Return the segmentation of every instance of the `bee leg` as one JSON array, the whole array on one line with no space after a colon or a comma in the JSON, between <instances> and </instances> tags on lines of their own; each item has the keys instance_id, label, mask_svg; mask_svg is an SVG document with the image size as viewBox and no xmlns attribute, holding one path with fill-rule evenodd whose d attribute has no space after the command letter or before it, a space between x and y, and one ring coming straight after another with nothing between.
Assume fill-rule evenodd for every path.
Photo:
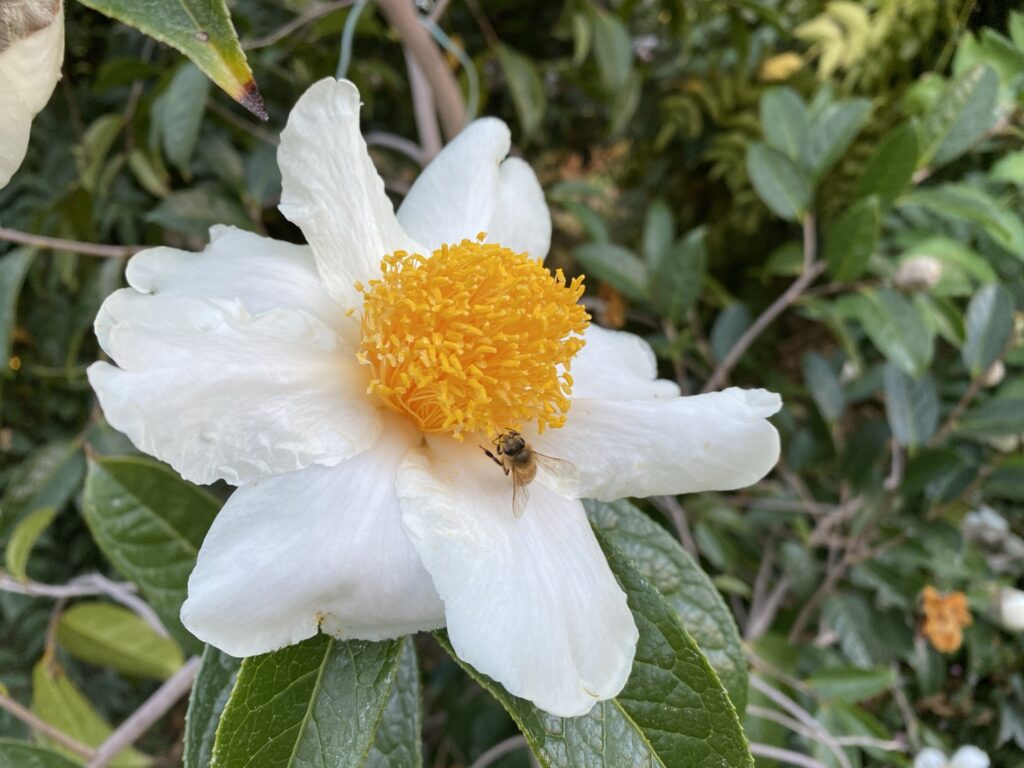
<instances>
[{"instance_id":1,"label":"bee leg","mask_svg":"<svg viewBox=\"0 0 1024 768\"><path fill-rule=\"evenodd\" d=\"M500 460L496 457L494 453L487 449L482 446L479 446L487 456L503 470L506 476L509 474L509 471Z\"/></svg>"}]
</instances>

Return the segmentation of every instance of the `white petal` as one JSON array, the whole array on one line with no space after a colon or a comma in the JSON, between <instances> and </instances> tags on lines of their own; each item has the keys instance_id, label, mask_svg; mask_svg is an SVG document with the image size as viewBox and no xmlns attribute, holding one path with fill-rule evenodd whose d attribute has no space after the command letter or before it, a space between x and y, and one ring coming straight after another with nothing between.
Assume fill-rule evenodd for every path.
<instances>
[{"instance_id":1,"label":"white petal","mask_svg":"<svg viewBox=\"0 0 1024 768\"><path fill-rule=\"evenodd\" d=\"M221 299L239 299L250 314L258 314L270 309L285 308L304 310L341 334L351 335L356 324L323 289L310 248L264 237L234 227L218 225L212 228L210 244L199 254L166 247L153 248L137 254L129 261L126 272L128 283L140 292L168 296L186 296Z\"/></svg>"},{"instance_id":2,"label":"white petal","mask_svg":"<svg viewBox=\"0 0 1024 768\"><path fill-rule=\"evenodd\" d=\"M405 526L445 605L449 636L459 657L512 692L557 716L577 716L588 712L597 701L616 696L629 677L638 634L624 594L611 572L579 502L559 496L537 483L530 484L530 503L523 517L514 519L511 506L512 484L478 448L442 438L431 441L431 447L412 452L399 470L398 489Z\"/></svg>"},{"instance_id":3,"label":"white petal","mask_svg":"<svg viewBox=\"0 0 1024 768\"><path fill-rule=\"evenodd\" d=\"M955 752L952 757L950 763L951 768L988 768L991 764L989 756L983 751L975 746L968 745L962 747Z\"/></svg>"},{"instance_id":4,"label":"white petal","mask_svg":"<svg viewBox=\"0 0 1024 768\"><path fill-rule=\"evenodd\" d=\"M294 473L254 481L238 489L219 513L205 539L189 583L189 594L181 613L184 625L201 639L234 656L248 656L268 652L313 636L319 628L338 637L377 640L444 626L443 606L402 527L395 485L397 468L418 435L391 416L385 433L373 448L334 467L310 467Z\"/></svg>"},{"instance_id":5,"label":"white petal","mask_svg":"<svg viewBox=\"0 0 1024 768\"><path fill-rule=\"evenodd\" d=\"M669 398L679 396L679 388L674 382L657 379L657 364L655 355L649 344L638 336L626 332L610 330L591 324L584 334L586 345L572 360L571 371L573 379L572 394L574 398L595 398L619 400L632 399Z\"/></svg>"},{"instance_id":6,"label":"white petal","mask_svg":"<svg viewBox=\"0 0 1024 768\"><path fill-rule=\"evenodd\" d=\"M301 228L313 251L321 276L330 295L346 309L361 304L353 285L358 281L365 282L379 274L381 258L397 250L424 251L406 236L399 225L381 179L370 158L359 125L359 92L352 83L328 78L316 83L305 92L293 109L281 137L278 160L282 175L282 197L280 209L285 216Z\"/></svg>"},{"instance_id":7,"label":"white petal","mask_svg":"<svg viewBox=\"0 0 1024 768\"><path fill-rule=\"evenodd\" d=\"M947 768L946 757L940 750L929 747L920 751L915 758L913 764L913 768Z\"/></svg>"},{"instance_id":8,"label":"white petal","mask_svg":"<svg viewBox=\"0 0 1024 768\"><path fill-rule=\"evenodd\" d=\"M574 399L565 426L530 438L539 452L575 463L579 476L579 484L551 479L551 484L563 493L602 500L741 488L758 481L776 464L779 454L779 435L766 418L781 408L779 395L765 391L731 388L724 391L697 396L657 400L625 400Z\"/></svg>"},{"instance_id":9,"label":"white petal","mask_svg":"<svg viewBox=\"0 0 1024 768\"><path fill-rule=\"evenodd\" d=\"M432 252L444 243L457 243L464 239L474 239L479 232L487 230L497 206L501 162L509 152L511 140L509 129L501 120L485 117L470 124L433 160L417 179L398 211L398 220L410 237L422 243Z\"/></svg>"},{"instance_id":10,"label":"white petal","mask_svg":"<svg viewBox=\"0 0 1024 768\"><path fill-rule=\"evenodd\" d=\"M379 415L365 395L366 373L354 360L352 351L333 331L311 316L297 310L277 309L253 316L238 301L145 295L126 288L106 299L96 320L96 333L102 347L119 367L99 362L89 368L89 378L109 422L129 437L139 449L171 464L185 478L201 484L223 479L237 485L262 476L293 471L314 463L332 466L372 445L380 431Z\"/></svg>"},{"instance_id":11,"label":"white petal","mask_svg":"<svg viewBox=\"0 0 1024 768\"><path fill-rule=\"evenodd\" d=\"M32 119L47 103L61 75L64 52L64 12L62 4L58 4L58 9L52 23L11 44L0 55L0 189L7 184L24 159L29 139Z\"/></svg>"},{"instance_id":12,"label":"white petal","mask_svg":"<svg viewBox=\"0 0 1024 768\"><path fill-rule=\"evenodd\" d=\"M550 249L552 226L551 217L542 188L532 168L524 161L518 158L509 158L501 164L496 206L490 221L483 229L487 234L486 241L500 244L511 249L517 253L524 252L535 258L543 260Z\"/></svg>"}]
</instances>

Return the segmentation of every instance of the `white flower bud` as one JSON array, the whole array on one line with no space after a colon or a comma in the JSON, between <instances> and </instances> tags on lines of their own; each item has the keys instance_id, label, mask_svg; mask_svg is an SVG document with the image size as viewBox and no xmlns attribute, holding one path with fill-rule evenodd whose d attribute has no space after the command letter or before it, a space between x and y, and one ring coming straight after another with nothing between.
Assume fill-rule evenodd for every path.
<instances>
[{"instance_id":1,"label":"white flower bud","mask_svg":"<svg viewBox=\"0 0 1024 768\"><path fill-rule=\"evenodd\" d=\"M990 507L985 506L967 514L961 524L963 535L968 540L992 546L997 545L1005 539L1009 533L1009 525L1005 518Z\"/></svg>"},{"instance_id":2,"label":"white flower bud","mask_svg":"<svg viewBox=\"0 0 1024 768\"><path fill-rule=\"evenodd\" d=\"M1024 591L1008 588L1000 590L997 612L999 622L1008 630L1012 632L1024 632Z\"/></svg>"},{"instance_id":3,"label":"white flower bud","mask_svg":"<svg viewBox=\"0 0 1024 768\"><path fill-rule=\"evenodd\" d=\"M994 387L1001 383L1005 375L1006 370L1005 365L1002 360L996 360L985 372L982 379L982 384L986 387Z\"/></svg>"},{"instance_id":4,"label":"white flower bud","mask_svg":"<svg viewBox=\"0 0 1024 768\"><path fill-rule=\"evenodd\" d=\"M926 255L915 255L901 261L893 278L894 285L901 290L911 292L929 290L941 279L943 269L940 261L934 257Z\"/></svg>"},{"instance_id":5,"label":"white flower bud","mask_svg":"<svg viewBox=\"0 0 1024 768\"><path fill-rule=\"evenodd\" d=\"M32 120L48 101L60 77L64 51L64 13L61 0L5 0L0 6L0 188L6 185L23 160L27 150Z\"/></svg>"}]
</instances>

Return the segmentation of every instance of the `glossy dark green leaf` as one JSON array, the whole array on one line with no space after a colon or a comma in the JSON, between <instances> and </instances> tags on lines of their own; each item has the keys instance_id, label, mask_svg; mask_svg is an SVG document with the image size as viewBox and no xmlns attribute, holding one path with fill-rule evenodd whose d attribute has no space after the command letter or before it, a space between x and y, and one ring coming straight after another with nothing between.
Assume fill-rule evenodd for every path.
<instances>
[{"instance_id":1,"label":"glossy dark green leaf","mask_svg":"<svg viewBox=\"0 0 1024 768\"><path fill-rule=\"evenodd\" d=\"M810 173L812 179L819 179L842 157L864 125L871 112L871 103L864 99L855 99L831 104L814 116L808 131L803 153L803 163Z\"/></svg>"},{"instance_id":2,"label":"glossy dark green leaf","mask_svg":"<svg viewBox=\"0 0 1024 768\"><path fill-rule=\"evenodd\" d=\"M170 2L163 0L83 0L83 4L110 17L129 25L185 54L208 76L233 98L263 120L267 118L263 103L235 31L227 5L224 0L177 0Z\"/></svg>"},{"instance_id":3,"label":"glossy dark green leaf","mask_svg":"<svg viewBox=\"0 0 1024 768\"><path fill-rule=\"evenodd\" d=\"M47 506L60 510L78 490L85 472L85 460L81 445L78 441L56 441L42 446L25 458L12 474L6 486L0 506L0 537L5 537L16 523L29 514Z\"/></svg>"},{"instance_id":4,"label":"glossy dark green leaf","mask_svg":"<svg viewBox=\"0 0 1024 768\"><path fill-rule=\"evenodd\" d=\"M362 768L375 740L377 729L392 692L402 657L402 639L377 643L358 641L343 642L321 635L282 650L244 660L217 731L211 768L243 768L260 765L282 768L309 768L329 765L333 768Z\"/></svg>"},{"instance_id":5,"label":"glossy dark green leaf","mask_svg":"<svg viewBox=\"0 0 1024 768\"><path fill-rule=\"evenodd\" d=\"M712 326L710 334L710 341L712 352L719 361L725 357L749 326L751 321L750 312L744 304L736 302L728 305L717 316Z\"/></svg>"},{"instance_id":6,"label":"glossy dark green leaf","mask_svg":"<svg viewBox=\"0 0 1024 768\"><path fill-rule=\"evenodd\" d=\"M828 265L829 274L837 281L854 281L863 274L867 267L878 237L880 222L880 207L877 197L870 196L859 200L832 221L825 234L824 257Z\"/></svg>"},{"instance_id":7,"label":"glossy dark green leaf","mask_svg":"<svg viewBox=\"0 0 1024 768\"><path fill-rule=\"evenodd\" d=\"M209 81L193 64L185 63L176 72L166 90L153 102L152 117L166 158L188 178L191 159L198 140L209 92Z\"/></svg>"},{"instance_id":8,"label":"glossy dark green leaf","mask_svg":"<svg viewBox=\"0 0 1024 768\"><path fill-rule=\"evenodd\" d=\"M934 333L924 321L915 307L899 294L887 288L867 290L856 297L853 305L866 333L878 349L890 362L909 375L916 376L926 369L933 355Z\"/></svg>"},{"instance_id":9,"label":"glossy dark green leaf","mask_svg":"<svg viewBox=\"0 0 1024 768\"><path fill-rule=\"evenodd\" d=\"M987 370L997 358L1004 348L1013 328L1014 300L1009 290L1000 284L994 283L982 287L974 296L969 303L965 319L965 341L961 351L964 364L975 377Z\"/></svg>"},{"instance_id":10,"label":"glossy dark green leaf","mask_svg":"<svg viewBox=\"0 0 1024 768\"><path fill-rule=\"evenodd\" d=\"M29 556L39 537L50 525L56 517L57 511L54 507L42 507L29 514L15 525L5 551L5 564L7 572L16 579L23 580L27 578L26 569Z\"/></svg>"},{"instance_id":11,"label":"glossy dark green leaf","mask_svg":"<svg viewBox=\"0 0 1024 768\"><path fill-rule=\"evenodd\" d=\"M784 154L792 160L798 161L804 149L810 124L807 108L800 96L790 87L776 87L765 92L760 103L760 114L762 129L768 144Z\"/></svg>"},{"instance_id":12,"label":"glossy dark green leaf","mask_svg":"<svg viewBox=\"0 0 1024 768\"><path fill-rule=\"evenodd\" d=\"M593 285L595 279L607 282L628 297L635 300L646 300L648 291L648 273L646 265L631 251L623 247L610 243L587 243L576 248L573 252L573 257L581 266Z\"/></svg>"},{"instance_id":13,"label":"glossy dark green leaf","mask_svg":"<svg viewBox=\"0 0 1024 768\"><path fill-rule=\"evenodd\" d=\"M421 690L415 645L412 637L406 637L403 642L401 659L391 693L378 727L375 740L365 764L365 768L421 768L423 764L421 739L422 721Z\"/></svg>"},{"instance_id":14,"label":"glossy dark green leaf","mask_svg":"<svg viewBox=\"0 0 1024 768\"><path fill-rule=\"evenodd\" d=\"M220 719L235 684L241 660L230 656L208 645L204 650L199 670L190 694L185 723L183 763L185 768L208 768L211 762L215 736Z\"/></svg>"},{"instance_id":15,"label":"glossy dark green leaf","mask_svg":"<svg viewBox=\"0 0 1024 768\"><path fill-rule=\"evenodd\" d=\"M181 625L178 615L187 591L187 580L192 570L204 536L219 508L219 502L207 493L185 482L166 466L152 460L138 457L102 457L90 461L84 496L83 512L94 538L102 551L119 572L139 586L143 594L165 625L186 650L198 649L198 643Z\"/></svg>"},{"instance_id":16,"label":"glossy dark green leaf","mask_svg":"<svg viewBox=\"0 0 1024 768\"><path fill-rule=\"evenodd\" d=\"M0 768L80 768L80 764L73 761L56 752L40 747L10 739L0 739Z\"/></svg>"},{"instance_id":17,"label":"glossy dark green leaf","mask_svg":"<svg viewBox=\"0 0 1024 768\"><path fill-rule=\"evenodd\" d=\"M805 383L809 393L817 406L822 416L829 422L836 422L842 416L846 403L842 386L832 366L824 357L813 351L808 351L802 358L802 369Z\"/></svg>"},{"instance_id":18,"label":"glossy dark green leaf","mask_svg":"<svg viewBox=\"0 0 1024 768\"><path fill-rule=\"evenodd\" d=\"M502 44L497 47L497 55L500 63L520 121L523 139L532 138L540 126L546 107L546 100L543 84L533 61L520 53Z\"/></svg>"},{"instance_id":19,"label":"glossy dark green leaf","mask_svg":"<svg viewBox=\"0 0 1024 768\"><path fill-rule=\"evenodd\" d=\"M629 33L624 24L615 16L603 11L595 10L592 15L593 43L593 50L601 80L606 90L613 92L620 90L629 82L633 66L633 48Z\"/></svg>"},{"instance_id":20,"label":"glossy dark green leaf","mask_svg":"<svg viewBox=\"0 0 1024 768\"><path fill-rule=\"evenodd\" d=\"M997 397L972 408L965 413L958 422L956 431L958 435L983 438L1007 435L1019 435L1024 433L1024 397Z\"/></svg>"},{"instance_id":21,"label":"glossy dark green leaf","mask_svg":"<svg viewBox=\"0 0 1024 768\"><path fill-rule=\"evenodd\" d=\"M738 711L743 712L746 703L748 682L747 665L738 631L731 612L709 577L689 553L663 528L626 500L608 503L589 501L585 503L592 524L629 558L632 563L678 613L686 630L693 638L717 673Z\"/></svg>"},{"instance_id":22,"label":"glossy dark green leaf","mask_svg":"<svg viewBox=\"0 0 1024 768\"><path fill-rule=\"evenodd\" d=\"M208 186L200 186L172 193L144 216L147 221L170 230L207 238L209 227L218 224L225 224L248 230L254 230L254 224L238 201L228 196L216 187Z\"/></svg>"},{"instance_id":23,"label":"glossy dark green leaf","mask_svg":"<svg viewBox=\"0 0 1024 768\"><path fill-rule=\"evenodd\" d=\"M6 362L12 353L11 336L15 323L18 298L23 282L35 253L34 249L20 248L0 257L0 360L3 364L0 368L6 372L7 368Z\"/></svg>"},{"instance_id":24,"label":"glossy dark green leaf","mask_svg":"<svg viewBox=\"0 0 1024 768\"><path fill-rule=\"evenodd\" d=\"M682 322L698 298L707 261L706 233L703 227L694 230L679 239L668 248L653 272L654 277L650 286L651 300L661 315L677 323Z\"/></svg>"},{"instance_id":25,"label":"glossy dark green leaf","mask_svg":"<svg viewBox=\"0 0 1024 768\"><path fill-rule=\"evenodd\" d=\"M775 213L783 219L798 221L807 210L811 200L812 190L810 181L806 174L784 154L761 142L756 142L749 147L746 157L747 171L755 190L762 201Z\"/></svg>"},{"instance_id":26,"label":"glossy dark green leaf","mask_svg":"<svg viewBox=\"0 0 1024 768\"><path fill-rule=\"evenodd\" d=\"M1024 224L1017 213L1008 209L993 197L981 189L965 184L946 184L940 187L916 190L902 197L899 205L918 205L944 216L978 224L997 243L1018 259L1024 261Z\"/></svg>"},{"instance_id":27,"label":"glossy dark green leaf","mask_svg":"<svg viewBox=\"0 0 1024 768\"><path fill-rule=\"evenodd\" d=\"M886 414L894 437L899 444L910 447L916 447L924 444L934 433L938 425L939 413L939 398L934 381L927 374L915 379L890 363L886 365L884 378Z\"/></svg>"},{"instance_id":28,"label":"glossy dark green leaf","mask_svg":"<svg viewBox=\"0 0 1024 768\"><path fill-rule=\"evenodd\" d=\"M673 215L667 204L663 200L657 199L648 207L644 220L642 258L650 270L657 270L662 260L667 254L675 238L676 229Z\"/></svg>"},{"instance_id":29,"label":"glossy dark green leaf","mask_svg":"<svg viewBox=\"0 0 1024 768\"><path fill-rule=\"evenodd\" d=\"M948 85L932 111L921 125L918 167L934 164L939 165L954 159L972 146L993 123L999 80L994 70L984 65L976 65L958 76Z\"/></svg>"},{"instance_id":30,"label":"glossy dark green leaf","mask_svg":"<svg viewBox=\"0 0 1024 768\"><path fill-rule=\"evenodd\" d=\"M917 165L918 149L917 131L914 124L908 122L899 127L883 138L865 164L858 182L856 193L858 197L876 196L885 207L895 200L910 184Z\"/></svg>"},{"instance_id":31,"label":"glossy dark green leaf","mask_svg":"<svg viewBox=\"0 0 1024 768\"><path fill-rule=\"evenodd\" d=\"M618 698L598 703L588 715L574 718L559 718L544 713L525 700L509 695L500 685L459 662L473 678L500 701L514 719L543 768L620 768L624 766L708 768L745 768L753 765L736 711L707 660L682 625L678 612L635 568L626 556L598 530L597 536L626 594L640 633L632 675ZM445 635L439 632L439 640L449 653L453 653Z\"/></svg>"}]
</instances>

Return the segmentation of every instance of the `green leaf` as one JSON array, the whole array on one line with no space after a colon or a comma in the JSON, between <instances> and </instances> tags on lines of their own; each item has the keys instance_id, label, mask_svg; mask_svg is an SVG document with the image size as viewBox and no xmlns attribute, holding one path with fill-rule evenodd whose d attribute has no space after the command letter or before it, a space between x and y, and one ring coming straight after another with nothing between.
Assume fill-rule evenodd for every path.
<instances>
[{"instance_id":1,"label":"green leaf","mask_svg":"<svg viewBox=\"0 0 1024 768\"><path fill-rule=\"evenodd\" d=\"M211 646L206 646L196 678L191 691L185 723L183 768L208 768L211 761L215 736L220 719L235 684L241 660L230 656Z\"/></svg>"},{"instance_id":2,"label":"green leaf","mask_svg":"<svg viewBox=\"0 0 1024 768\"><path fill-rule=\"evenodd\" d=\"M198 643L181 625L178 615L187 591L187 579L193 568L202 541L220 506L212 496L180 479L173 471L158 462L138 457L110 457L90 460L83 501L83 512L96 543L118 571L137 585L173 636L189 651L198 647Z\"/></svg>"},{"instance_id":3,"label":"green leaf","mask_svg":"<svg viewBox=\"0 0 1024 768\"><path fill-rule=\"evenodd\" d=\"M891 204L910 184L917 166L918 148L917 132L913 123L908 122L886 135L869 158L861 173L856 190L856 197L876 196L885 207Z\"/></svg>"},{"instance_id":4,"label":"green leaf","mask_svg":"<svg viewBox=\"0 0 1024 768\"><path fill-rule=\"evenodd\" d=\"M543 712L527 701L508 694L501 686L457 659L444 633L437 633L438 641L480 685L493 694L512 716L543 768L620 768L630 766L706 768L725 766L744 768L753 766L736 712L706 658L683 627L677 612L599 529L595 532L627 597L640 633L632 675L617 699L599 702L589 714L574 718L559 718Z\"/></svg>"},{"instance_id":5,"label":"green leaf","mask_svg":"<svg viewBox=\"0 0 1024 768\"><path fill-rule=\"evenodd\" d=\"M57 629L57 638L63 648L76 658L101 666L110 666L126 675L166 680L184 664L183 652L174 640L160 635L143 619L126 608L108 603L95 601L78 603L61 614Z\"/></svg>"},{"instance_id":6,"label":"green leaf","mask_svg":"<svg viewBox=\"0 0 1024 768\"><path fill-rule=\"evenodd\" d=\"M973 376L980 375L989 368L1003 350L1013 328L1014 302L1013 297L1007 288L998 283L983 286L972 298L968 306L965 321L966 338L962 351L963 362Z\"/></svg>"},{"instance_id":7,"label":"green leaf","mask_svg":"<svg viewBox=\"0 0 1024 768\"><path fill-rule=\"evenodd\" d=\"M825 358L813 351L809 351L802 357L802 370L807 389L822 416L828 421L834 423L838 421L844 412L846 404L842 386L831 365Z\"/></svg>"},{"instance_id":8,"label":"green leaf","mask_svg":"<svg viewBox=\"0 0 1024 768\"><path fill-rule=\"evenodd\" d=\"M749 326L751 321L750 312L744 304L736 302L725 307L717 316L712 326L710 336L710 343L712 351L716 359L721 360L725 357Z\"/></svg>"},{"instance_id":9,"label":"green leaf","mask_svg":"<svg viewBox=\"0 0 1024 768\"><path fill-rule=\"evenodd\" d=\"M866 269L878 237L880 222L880 208L878 198L870 196L856 202L830 223L825 235L824 257L828 265L829 273L836 281L851 281L860 277Z\"/></svg>"},{"instance_id":10,"label":"green leaf","mask_svg":"<svg viewBox=\"0 0 1024 768\"><path fill-rule=\"evenodd\" d=\"M542 81L532 60L501 43L497 48L497 55L505 76L521 124L523 140L527 140L533 137L540 126L546 109L546 99Z\"/></svg>"},{"instance_id":11,"label":"green leaf","mask_svg":"<svg viewBox=\"0 0 1024 768\"><path fill-rule=\"evenodd\" d=\"M828 599L823 610L823 617L829 627L838 636L840 646L848 659L858 667L867 668L892 662L900 655L911 650L912 642L901 612L896 622L892 613L886 613L869 604L866 598L859 594L847 593L837 593Z\"/></svg>"},{"instance_id":12,"label":"green leaf","mask_svg":"<svg viewBox=\"0 0 1024 768\"><path fill-rule=\"evenodd\" d=\"M166 90L154 102L152 109L153 124L158 132L165 156L179 170L186 179L190 177L189 169L191 159L199 137L209 92L209 81L193 64L185 63L176 72Z\"/></svg>"},{"instance_id":13,"label":"green leaf","mask_svg":"<svg viewBox=\"0 0 1024 768\"><path fill-rule=\"evenodd\" d=\"M41 747L34 746L30 744L9 739L0 739L0 768L79 768L79 764L72 761L57 753Z\"/></svg>"},{"instance_id":14,"label":"green leaf","mask_svg":"<svg viewBox=\"0 0 1024 768\"><path fill-rule=\"evenodd\" d=\"M812 191L810 181L804 172L782 153L761 142L756 142L749 147L746 156L746 167L755 190L762 201L775 213L783 219L798 220L805 214L810 202Z\"/></svg>"},{"instance_id":15,"label":"green leaf","mask_svg":"<svg viewBox=\"0 0 1024 768\"><path fill-rule=\"evenodd\" d=\"M1024 225L1017 214L1009 210L993 197L980 189L963 184L947 184L937 188L919 189L901 198L900 205L919 205L941 215L978 224L1001 246L1018 259L1024 260Z\"/></svg>"},{"instance_id":16,"label":"green leaf","mask_svg":"<svg viewBox=\"0 0 1024 768\"><path fill-rule=\"evenodd\" d=\"M0 537L5 536L12 526L28 514L45 507L52 507L60 511L80 487L85 470L85 461L79 441L57 441L43 445L28 456L12 474L6 486L0 509Z\"/></svg>"},{"instance_id":17,"label":"green leaf","mask_svg":"<svg viewBox=\"0 0 1024 768\"><path fill-rule=\"evenodd\" d=\"M72 738L87 746L97 747L111 735L112 729L55 662L45 657L34 667L32 679L32 711L42 719ZM113 768L139 768L150 764L145 756L130 747L119 753L109 764ZM53 742L53 749L69 756L74 755Z\"/></svg>"},{"instance_id":18,"label":"green leaf","mask_svg":"<svg viewBox=\"0 0 1024 768\"><path fill-rule=\"evenodd\" d=\"M1003 155L993 166L989 174L989 178L994 181L999 181L1013 184L1019 187L1024 185L1024 150L1020 150Z\"/></svg>"},{"instance_id":19,"label":"green leaf","mask_svg":"<svg viewBox=\"0 0 1024 768\"><path fill-rule=\"evenodd\" d=\"M790 87L774 87L765 92L760 103L760 114L761 124L767 143L794 161L798 161L805 147L810 124L808 110L800 96Z\"/></svg>"},{"instance_id":20,"label":"green leaf","mask_svg":"<svg viewBox=\"0 0 1024 768\"><path fill-rule=\"evenodd\" d=\"M887 691L896 681L895 671L890 667L879 666L864 668L846 666L825 668L817 672L808 679L807 683L826 699L853 702L863 701Z\"/></svg>"},{"instance_id":21,"label":"green leaf","mask_svg":"<svg viewBox=\"0 0 1024 768\"><path fill-rule=\"evenodd\" d=\"M610 243L593 242L584 244L574 249L573 256L591 279L595 278L607 282L631 299L642 301L648 297L648 274L646 265L631 251L621 246Z\"/></svg>"},{"instance_id":22,"label":"green leaf","mask_svg":"<svg viewBox=\"0 0 1024 768\"><path fill-rule=\"evenodd\" d=\"M244 659L217 731L211 768L242 768L256 765L295 768L329 765L333 768L362 768L369 753L396 680L402 656L402 639L377 643L358 641L342 642L321 635L273 653Z\"/></svg>"},{"instance_id":23,"label":"green leaf","mask_svg":"<svg viewBox=\"0 0 1024 768\"><path fill-rule=\"evenodd\" d=\"M688 552L663 528L627 501L607 503L586 500L585 505L592 525L603 533L631 562L679 614L683 624L709 661L728 692L732 702L741 713L745 708L748 684L746 660L736 625L731 612L708 576Z\"/></svg>"},{"instance_id":24,"label":"green leaf","mask_svg":"<svg viewBox=\"0 0 1024 768\"><path fill-rule=\"evenodd\" d=\"M657 199L647 209L644 221L642 247L643 259L649 270L657 270L662 260L667 254L675 238L676 229L673 215L667 204L661 199Z\"/></svg>"},{"instance_id":25,"label":"green leaf","mask_svg":"<svg viewBox=\"0 0 1024 768\"><path fill-rule=\"evenodd\" d=\"M15 579L22 580L27 579L26 568L28 559L32 549L41 534L53 521L57 513L57 509L53 507L43 507L31 513L19 522L12 533L5 552L6 569Z\"/></svg>"},{"instance_id":26,"label":"green leaf","mask_svg":"<svg viewBox=\"0 0 1024 768\"><path fill-rule=\"evenodd\" d=\"M860 131L871 112L871 103L864 99L854 99L829 105L816 115L809 128L803 154L803 162L813 179L819 179L841 158Z\"/></svg>"},{"instance_id":27,"label":"green leaf","mask_svg":"<svg viewBox=\"0 0 1024 768\"><path fill-rule=\"evenodd\" d=\"M921 126L919 141L920 152L917 163L919 168L932 164L941 165L957 157L971 147L992 124L999 84L997 74L989 66L977 65L957 76L949 83L933 110L929 113Z\"/></svg>"},{"instance_id":28,"label":"green leaf","mask_svg":"<svg viewBox=\"0 0 1024 768\"><path fill-rule=\"evenodd\" d=\"M939 398L934 381L927 375L914 379L892 364L887 364L885 368L884 381L886 414L894 437L899 444L910 447L915 447L925 444L937 428L939 415Z\"/></svg>"},{"instance_id":29,"label":"green leaf","mask_svg":"<svg viewBox=\"0 0 1024 768\"><path fill-rule=\"evenodd\" d=\"M604 11L595 10L592 16L593 38L593 50L602 83L607 91L616 92L623 88L629 83L633 66L633 48L629 33L624 24L616 17Z\"/></svg>"},{"instance_id":30,"label":"green leaf","mask_svg":"<svg viewBox=\"0 0 1024 768\"><path fill-rule=\"evenodd\" d=\"M868 336L881 353L893 364L911 376L917 376L925 370L932 359L934 343L934 333L926 324L917 310L904 297L888 288L881 288L866 291L852 298L854 310Z\"/></svg>"},{"instance_id":31,"label":"green leaf","mask_svg":"<svg viewBox=\"0 0 1024 768\"><path fill-rule=\"evenodd\" d=\"M1010 435L1018 435L1024 432L1024 397L997 397L969 410L959 421L956 431L957 435L983 438Z\"/></svg>"},{"instance_id":32,"label":"green leaf","mask_svg":"<svg viewBox=\"0 0 1024 768\"><path fill-rule=\"evenodd\" d=\"M661 315L677 323L682 322L698 298L707 261L706 230L702 227L693 230L675 242L666 252L654 271L654 278L651 282L650 289L652 302Z\"/></svg>"},{"instance_id":33,"label":"green leaf","mask_svg":"<svg viewBox=\"0 0 1024 768\"><path fill-rule=\"evenodd\" d=\"M202 186L175 192L164 199L144 217L146 221L174 231L206 237L210 227L216 224L226 224L253 231L254 225L252 220L237 201L214 187L210 186Z\"/></svg>"},{"instance_id":34,"label":"green leaf","mask_svg":"<svg viewBox=\"0 0 1024 768\"><path fill-rule=\"evenodd\" d=\"M416 652L412 637L407 637L403 640L401 659L391 693L377 730L375 741L363 768L423 768L421 737L422 721L420 683Z\"/></svg>"},{"instance_id":35,"label":"green leaf","mask_svg":"<svg viewBox=\"0 0 1024 768\"><path fill-rule=\"evenodd\" d=\"M7 371L7 360L11 357L12 345L12 334L16 320L16 307L21 288L36 251L32 248L18 248L0 258L0 370Z\"/></svg>"},{"instance_id":36,"label":"green leaf","mask_svg":"<svg viewBox=\"0 0 1024 768\"><path fill-rule=\"evenodd\" d=\"M261 97L232 23L230 13L224 0L104 0L82 0L84 5L135 28L156 39L179 50L234 99L263 120L268 119Z\"/></svg>"}]
</instances>

